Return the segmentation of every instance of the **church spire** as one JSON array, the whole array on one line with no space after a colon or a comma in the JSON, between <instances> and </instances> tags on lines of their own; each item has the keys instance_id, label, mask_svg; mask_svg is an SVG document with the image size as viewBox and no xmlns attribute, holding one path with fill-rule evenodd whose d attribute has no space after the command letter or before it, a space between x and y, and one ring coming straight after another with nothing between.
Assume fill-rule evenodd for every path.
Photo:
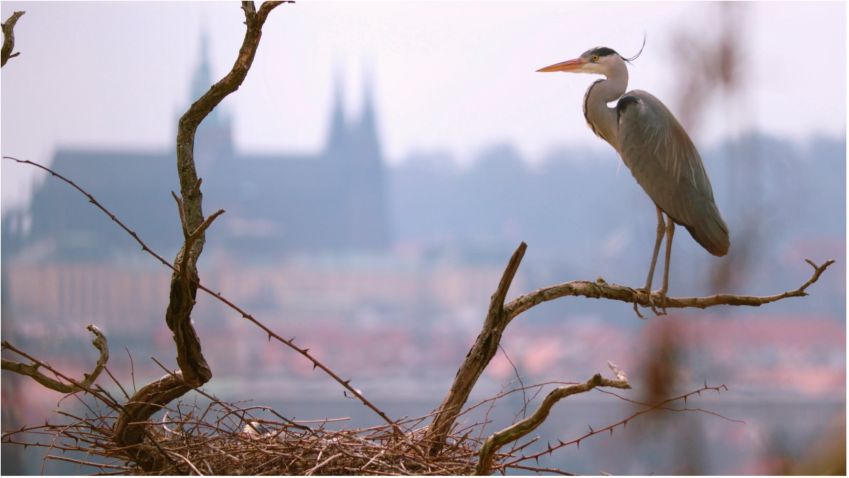
<instances>
[{"instance_id":1,"label":"church spire","mask_svg":"<svg viewBox=\"0 0 849 478\"><path fill-rule=\"evenodd\" d=\"M212 75L209 41L209 35L207 29L202 29L200 35L200 44L199 61L192 77L190 95L190 101L194 102L209 90L214 82ZM221 107L213 109L213 110L204 122L207 123L221 123L226 121L219 112Z\"/></svg>"},{"instance_id":2,"label":"church spire","mask_svg":"<svg viewBox=\"0 0 849 478\"><path fill-rule=\"evenodd\" d=\"M361 149L365 153L361 160L369 162L381 162L381 151L377 125L374 101L374 91L373 76L371 72L371 68L363 67L363 76L362 106L359 120L355 127L357 139Z\"/></svg>"},{"instance_id":3,"label":"church spire","mask_svg":"<svg viewBox=\"0 0 849 478\"><path fill-rule=\"evenodd\" d=\"M206 30L202 30L200 38L200 52L199 57L200 61L192 77L191 88L190 94L194 101L206 92L212 85L212 79L209 50L209 38Z\"/></svg>"},{"instance_id":4,"label":"church spire","mask_svg":"<svg viewBox=\"0 0 849 478\"><path fill-rule=\"evenodd\" d=\"M209 168L213 163L228 159L232 156L233 151L231 121L229 117L220 105L211 111L198 128L195 144L195 156L202 159L205 168ZM209 91L214 82L212 71L209 36L205 28L200 31L200 44L199 61L192 76L189 102L193 102Z\"/></svg>"},{"instance_id":5,"label":"church spire","mask_svg":"<svg viewBox=\"0 0 849 478\"><path fill-rule=\"evenodd\" d=\"M342 72L338 66L334 68L333 89L333 94L331 110L331 117L330 126L327 143L327 148L333 150L343 148L346 141L347 133L344 104L343 77Z\"/></svg>"},{"instance_id":6,"label":"church spire","mask_svg":"<svg viewBox=\"0 0 849 478\"><path fill-rule=\"evenodd\" d=\"M363 75L363 96L362 111L360 121L360 127L363 131L370 132L376 131L375 119L372 77L370 69L366 69Z\"/></svg>"}]
</instances>

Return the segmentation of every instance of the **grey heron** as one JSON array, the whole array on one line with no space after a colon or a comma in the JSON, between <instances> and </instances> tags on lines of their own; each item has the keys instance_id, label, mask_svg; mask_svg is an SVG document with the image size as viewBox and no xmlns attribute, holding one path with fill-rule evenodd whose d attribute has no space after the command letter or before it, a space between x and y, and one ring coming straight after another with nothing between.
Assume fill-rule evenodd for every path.
<instances>
[{"instance_id":1,"label":"grey heron","mask_svg":"<svg viewBox=\"0 0 849 478\"><path fill-rule=\"evenodd\" d=\"M656 292L663 306L669 286L669 269L672 241L676 224L684 226L698 243L715 256L725 256L730 246L728 229L715 203L712 188L699 154L688 134L664 104L650 93L640 90L626 91L628 80L627 64L639 55L629 59L623 57L611 48L599 47L586 51L577 58L541 68L537 72L566 72L600 74L605 77L594 82L585 93L583 112L590 129L614 148L639 184L655 204L658 219L655 244L644 291L649 295L649 304L654 304L651 288L661 242L666 235L665 261L662 287ZM609 107L608 103L618 100L616 107Z\"/></svg>"}]
</instances>

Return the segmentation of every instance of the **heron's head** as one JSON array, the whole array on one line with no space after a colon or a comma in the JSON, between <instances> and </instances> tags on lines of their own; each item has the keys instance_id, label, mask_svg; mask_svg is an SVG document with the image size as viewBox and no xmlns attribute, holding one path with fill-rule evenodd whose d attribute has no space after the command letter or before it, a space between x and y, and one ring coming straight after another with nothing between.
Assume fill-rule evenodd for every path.
<instances>
[{"instance_id":1,"label":"heron's head","mask_svg":"<svg viewBox=\"0 0 849 478\"><path fill-rule=\"evenodd\" d=\"M585 73L601 74L607 76L615 69L622 67L627 60L620 55L613 49L606 47L596 47L585 52L577 58L558 63L541 68L536 72L562 72Z\"/></svg>"}]
</instances>

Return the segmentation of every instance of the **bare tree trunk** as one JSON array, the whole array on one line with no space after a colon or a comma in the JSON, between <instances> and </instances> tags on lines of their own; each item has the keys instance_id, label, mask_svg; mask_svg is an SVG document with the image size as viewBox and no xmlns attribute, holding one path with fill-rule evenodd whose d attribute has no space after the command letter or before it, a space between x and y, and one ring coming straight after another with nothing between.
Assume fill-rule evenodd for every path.
<instances>
[{"instance_id":1,"label":"bare tree trunk","mask_svg":"<svg viewBox=\"0 0 849 478\"><path fill-rule=\"evenodd\" d=\"M205 231L223 211L218 211L207 218L203 217L201 181L197 176L193 155L196 130L201 122L225 97L239 88L249 71L259 45L263 25L270 11L283 2L271 1L262 4L258 12L253 2L242 2L246 27L244 39L237 58L230 72L192 105L179 121L177 137L177 169L182 196L176 196L185 242L175 258L170 289L170 298L165 317L168 327L172 331L177 350L177 360L180 370L143 387L129 400L116 421L113 438L119 445L127 447L128 454L145 470L153 470L165 456L156 452L156 447L142 446L146 430L146 421L163 406L211 379L212 373L203 355L199 339L191 321L191 317L199 282L196 264L205 244Z\"/></svg>"},{"instance_id":2,"label":"bare tree trunk","mask_svg":"<svg viewBox=\"0 0 849 478\"><path fill-rule=\"evenodd\" d=\"M495 292L491 298L489 309L482 329L459 369L449 392L444 399L430 428L426 439L429 444L431 455L436 455L441 451L458 415L466 403L471 392L478 379L496 353L503 333L510 320L504 310L504 300L528 246L522 241L511 257Z\"/></svg>"}]
</instances>

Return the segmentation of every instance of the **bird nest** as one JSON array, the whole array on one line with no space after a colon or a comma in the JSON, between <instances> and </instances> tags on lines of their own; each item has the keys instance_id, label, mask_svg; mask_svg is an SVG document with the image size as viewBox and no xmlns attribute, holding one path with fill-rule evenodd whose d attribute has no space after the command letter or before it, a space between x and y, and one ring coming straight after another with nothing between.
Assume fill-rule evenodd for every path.
<instances>
[{"instance_id":1,"label":"bird nest","mask_svg":"<svg viewBox=\"0 0 849 478\"><path fill-rule=\"evenodd\" d=\"M153 473L165 475L184 474L245 475L467 475L474 471L476 451L469 443L457 442L434 456L429 455L428 448L422 440L424 430L412 431L398 435L390 425L364 429L329 430L324 428L300 429L289 426L262 433L255 432L250 423L244 427L251 432L206 435L200 434L187 434L168 438L162 434L157 444L171 460ZM129 473L148 474L139 469L133 469ZM261 430L268 428L256 426Z\"/></svg>"},{"instance_id":2,"label":"bird nest","mask_svg":"<svg viewBox=\"0 0 849 478\"><path fill-rule=\"evenodd\" d=\"M436 456L429 456L426 447L409 435L401 439L393 438L391 429L387 428L380 430L349 430L302 433L250 438L235 436L177 439L158 444L172 456L181 458L168 466L163 466L156 474L172 475L178 473L227 475L467 475L474 470L475 451L467 446L458 446L448 449Z\"/></svg>"},{"instance_id":3,"label":"bird nest","mask_svg":"<svg viewBox=\"0 0 849 478\"><path fill-rule=\"evenodd\" d=\"M425 438L427 416L361 429L332 429L345 419L310 421L292 421L265 407L240 408L219 401L204 408L181 405L161 413L159 419L148 423L145 440L140 446L146 454L157 457L155 466L146 470L134 463L131 451L114 443L111 435L115 417L89 414L84 419L61 411L71 421L61 424L46 424L3 434L3 442L48 447L47 460L70 462L89 467L102 474L141 475L411 475L468 475L474 472L480 443L476 438L452 436L437 454L431 453ZM49 445L36 438L50 436Z\"/></svg>"}]
</instances>

